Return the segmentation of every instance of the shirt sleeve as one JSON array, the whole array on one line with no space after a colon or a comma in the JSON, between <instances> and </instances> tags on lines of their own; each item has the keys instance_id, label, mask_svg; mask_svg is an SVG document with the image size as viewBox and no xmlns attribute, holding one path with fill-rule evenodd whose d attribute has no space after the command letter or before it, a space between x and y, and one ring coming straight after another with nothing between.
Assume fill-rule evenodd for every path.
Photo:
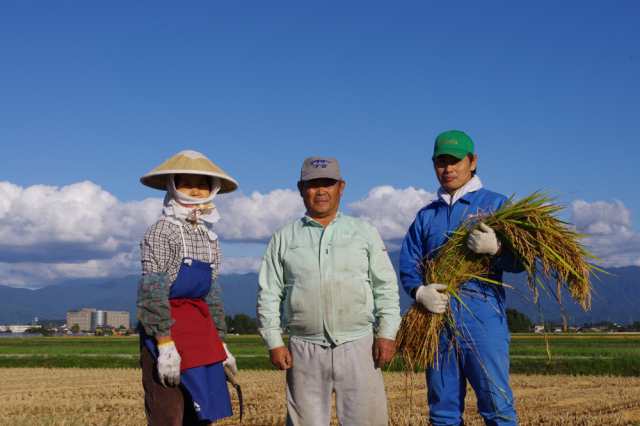
<instances>
[{"instance_id":1,"label":"shirt sleeve","mask_svg":"<svg viewBox=\"0 0 640 426\"><path fill-rule=\"evenodd\" d=\"M422 284L424 280L423 275L423 262L426 255L424 251L422 235L422 223L419 213L416 218L405 235L400 253L399 266L401 283L406 293L414 298L414 290Z\"/></svg>"},{"instance_id":2,"label":"shirt sleeve","mask_svg":"<svg viewBox=\"0 0 640 426\"><path fill-rule=\"evenodd\" d=\"M159 221L147 230L140 246L141 250L142 274L161 273L167 273L170 259L171 260L175 252L175 249L167 234L166 225L165 221Z\"/></svg>"},{"instance_id":3,"label":"shirt sleeve","mask_svg":"<svg viewBox=\"0 0 640 426\"><path fill-rule=\"evenodd\" d=\"M137 318L146 333L151 336L169 336L172 323L169 300L170 284L167 272L167 263L162 253L170 253L170 243L165 235L158 231L155 225L146 233L141 245L142 276L139 282L137 296Z\"/></svg>"},{"instance_id":4,"label":"shirt sleeve","mask_svg":"<svg viewBox=\"0 0 640 426\"><path fill-rule=\"evenodd\" d=\"M208 305L210 313L217 330L218 334L221 339L224 339L227 331L225 315L221 293L221 288L217 281L218 280L213 280L210 290L206 297L206 301Z\"/></svg>"},{"instance_id":5,"label":"shirt sleeve","mask_svg":"<svg viewBox=\"0 0 640 426\"><path fill-rule=\"evenodd\" d=\"M257 300L257 316L259 332L269 349L284 346L282 335L280 315L280 308L284 295L284 288L283 267L280 252L280 244L278 234L274 234L268 246L263 258L259 274L259 282Z\"/></svg>"},{"instance_id":6,"label":"shirt sleeve","mask_svg":"<svg viewBox=\"0 0 640 426\"><path fill-rule=\"evenodd\" d=\"M210 242L211 246L211 263L213 263L213 268L211 271L211 287L205 299L209 308L210 315L221 339L224 339L227 333L227 323L224 311L224 304L222 298L222 288L218 282L218 278L220 275L220 268L222 257L222 252L220 249L220 242L217 240Z\"/></svg>"},{"instance_id":7,"label":"shirt sleeve","mask_svg":"<svg viewBox=\"0 0 640 426\"><path fill-rule=\"evenodd\" d=\"M369 276L370 276L374 302L374 312L377 322L376 336L394 340L401 321L397 277L394 269L383 241L378 232L375 228L371 227L371 231L369 241Z\"/></svg>"},{"instance_id":8,"label":"shirt sleeve","mask_svg":"<svg viewBox=\"0 0 640 426\"><path fill-rule=\"evenodd\" d=\"M219 273L221 256L221 252L218 240L211 242L212 252L212 263L215 265L212 273L212 281L210 290L206 297L206 301L208 305L210 313L220 338L224 340L227 330L226 321L222 296L222 290L217 280Z\"/></svg>"}]
</instances>

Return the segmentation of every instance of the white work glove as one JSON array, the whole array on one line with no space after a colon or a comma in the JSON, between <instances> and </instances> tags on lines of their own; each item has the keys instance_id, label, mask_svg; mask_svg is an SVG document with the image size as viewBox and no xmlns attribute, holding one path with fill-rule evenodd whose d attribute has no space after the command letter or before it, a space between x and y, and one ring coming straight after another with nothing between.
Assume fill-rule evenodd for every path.
<instances>
[{"instance_id":1,"label":"white work glove","mask_svg":"<svg viewBox=\"0 0 640 426\"><path fill-rule=\"evenodd\" d=\"M158 347L159 354L157 362L157 368L160 381L163 386L177 386L180 382L180 370L181 358L173 341L170 342L159 344Z\"/></svg>"},{"instance_id":2,"label":"white work glove","mask_svg":"<svg viewBox=\"0 0 640 426\"><path fill-rule=\"evenodd\" d=\"M415 295L416 301L424 306L429 311L433 313L440 314L444 313L447 308L449 300L449 294L445 292L443 294L439 291L448 289L446 284L433 283L431 284L425 285L418 287Z\"/></svg>"},{"instance_id":3,"label":"white work glove","mask_svg":"<svg viewBox=\"0 0 640 426\"><path fill-rule=\"evenodd\" d=\"M223 362L223 366L228 366L233 374L236 375L238 371L237 366L236 360L235 358L228 349L226 343L223 343L223 345L225 352L227 356L226 360Z\"/></svg>"},{"instance_id":4,"label":"white work glove","mask_svg":"<svg viewBox=\"0 0 640 426\"><path fill-rule=\"evenodd\" d=\"M467 240L467 247L474 252L478 254L485 254L494 255L500 250L500 244L494 230L484 223L480 223L478 227L471 231Z\"/></svg>"}]
</instances>

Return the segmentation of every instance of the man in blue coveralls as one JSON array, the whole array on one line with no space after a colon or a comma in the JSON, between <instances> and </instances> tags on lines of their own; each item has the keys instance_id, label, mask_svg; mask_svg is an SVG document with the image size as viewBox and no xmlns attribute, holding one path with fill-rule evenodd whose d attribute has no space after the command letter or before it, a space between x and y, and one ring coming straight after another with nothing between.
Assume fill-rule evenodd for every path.
<instances>
[{"instance_id":1,"label":"man in blue coveralls","mask_svg":"<svg viewBox=\"0 0 640 426\"><path fill-rule=\"evenodd\" d=\"M474 280L464 283L459 290L460 300L452 299L445 293L446 283L425 283L421 266L425 259L433 258L449 236L470 216L489 213L498 209L506 200L505 196L485 189L476 173L478 159L474 151L474 143L466 133L455 129L440 134L436 139L432 158L436 175L440 184L437 199L420 210L405 237L400 257L400 276L404 290L429 311L435 314L444 314L448 306L456 329L447 326L441 334L437 366L426 370L430 419L433 425L462 425L467 380L477 395L478 410L487 425L517 425L517 420L509 378L509 335L505 310L505 296L504 287ZM522 266L507 249L503 248L493 229L481 222L470 234L466 244L474 253L492 255L491 280L502 281L502 271L522 272Z\"/></svg>"}]
</instances>

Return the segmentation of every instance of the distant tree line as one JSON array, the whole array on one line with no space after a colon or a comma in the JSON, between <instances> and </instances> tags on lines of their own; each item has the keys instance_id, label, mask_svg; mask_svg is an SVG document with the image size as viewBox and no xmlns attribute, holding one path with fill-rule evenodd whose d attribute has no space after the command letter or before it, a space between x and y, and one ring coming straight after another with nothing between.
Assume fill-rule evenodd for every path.
<instances>
[{"instance_id":1,"label":"distant tree line","mask_svg":"<svg viewBox=\"0 0 640 426\"><path fill-rule=\"evenodd\" d=\"M228 333L249 334L258 334L257 320L245 314L237 314L233 316L226 316L226 322ZM515 309L507 309L506 311L508 326L510 332L532 332L534 329L534 325L527 315ZM640 331L640 321L636 321L630 324L623 326L605 321L593 324L584 324L581 328L601 327L606 330L631 331ZM562 328L562 324L557 324L550 322L544 322L545 330L553 330L558 327Z\"/></svg>"},{"instance_id":2,"label":"distant tree line","mask_svg":"<svg viewBox=\"0 0 640 426\"><path fill-rule=\"evenodd\" d=\"M573 326L569 327L570 330L586 331L599 329L603 331L639 332L640 332L640 320L624 325L609 321L601 321L593 323L585 323L577 327ZM531 320L524 314L514 309L506 309L509 332L529 332L533 331L534 326ZM564 329L565 324L551 321L544 321L542 324L545 330L550 331L558 329Z\"/></svg>"},{"instance_id":3,"label":"distant tree line","mask_svg":"<svg viewBox=\"0 0 640 426\"><path fill-rule=\"evenodd\" d=\"M257 320L245 314L237 314L233 316L226 316L226 322L228 333L249 334L257 334L258 332ZM533 325L529 318L524 314L514 309L507 309L507 318L510 332L529 332L533 330Z\"/></svg>"},{"instance_id":4,"label":"distant tree line","mask_svg":"<svg viewBox=\"0 0 640 426\"><path fill-rule=\"evenodd\" d=\"M245 314L237 314L233 316L226 316L226 320L227 330L229 333L248 334L257 334L258 330L257 320Z\"/></svg>"},{"instance_id":5,"label":"distant tree line","mask_svg":"<svg viewBox=\"0 0 640 426\"><path fill-rule=\"evenodd\" d=\"M515 309L507 309L506 311L508 326L510 332L529 332L533 330L533 325L530 319L524 314L520 312Z\"/></svg>"}]
</instances>

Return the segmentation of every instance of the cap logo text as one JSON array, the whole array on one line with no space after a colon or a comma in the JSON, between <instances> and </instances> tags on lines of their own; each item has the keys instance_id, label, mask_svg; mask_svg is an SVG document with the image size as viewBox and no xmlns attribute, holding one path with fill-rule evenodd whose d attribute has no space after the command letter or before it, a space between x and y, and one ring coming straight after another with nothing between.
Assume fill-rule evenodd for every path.
<instances>
[{"instance_id":1,"label":"cap logo text","mask_svg":"<svg viewBox=\"0 0 640 426\"><path fill-rule=\"evenodd\" d=\"M323 159L318 159L311 161L311 165L316 168L326 168L331 162L327 160Z\"/></svg>"}]
</instances>

